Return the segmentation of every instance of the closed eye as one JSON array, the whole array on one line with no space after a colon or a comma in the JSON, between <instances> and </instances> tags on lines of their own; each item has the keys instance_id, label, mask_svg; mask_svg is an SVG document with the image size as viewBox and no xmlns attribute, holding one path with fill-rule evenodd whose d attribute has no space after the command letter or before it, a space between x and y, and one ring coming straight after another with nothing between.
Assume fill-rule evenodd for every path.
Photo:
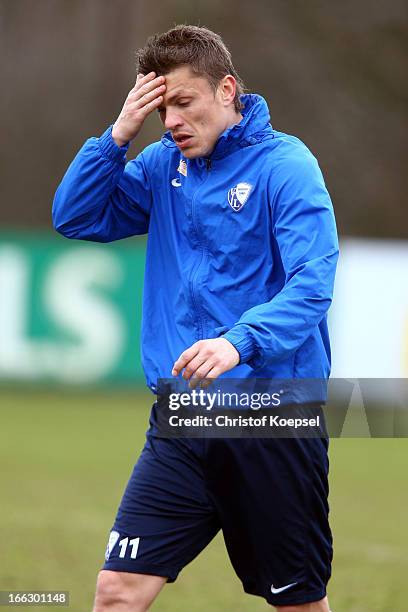
<instances>
[{"instance_id":1,"label":"closed eye","mask_svg":"<svg viewBox=\"0 0 408 612\"><path fill-rule=\"evenodd\" d=\"M182 102L177 102L177 105L180 107L187 107L190 103L190 101L184 101ZM157 111L160 115L162 113L167 109L159 107L157 110Z\"/></svg>"}]
</instances>

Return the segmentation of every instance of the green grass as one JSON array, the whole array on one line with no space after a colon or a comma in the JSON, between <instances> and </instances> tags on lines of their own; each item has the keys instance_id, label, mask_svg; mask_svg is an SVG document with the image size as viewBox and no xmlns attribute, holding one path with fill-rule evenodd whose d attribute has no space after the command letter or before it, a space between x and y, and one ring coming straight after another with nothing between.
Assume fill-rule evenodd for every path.
<instances>
[{"instance_id":1,"label":"green grass","mask_svg":"<svg viewBox=\"0 0 408 612\"><path fill-rule=\"evenodd\" d=\"M70 612L85 612L91 610L96 576L102 562L108 533L125 484L143 443L151 401L149 394L125 392L107 392L5 391L0 391L1 431L0 435L1 499L0 590L69 590L71 597ZM329 596L333 612L401 612L406 609L408 530L406 526L406 510L408 506L407 471L408 441L381 439L339 439L331 441L331 518L335 541L333 577L329 584ZM152 609L161 612L229 611L241 612L271 609L263 600L244 594L225 553L222 537L218 536L200 556L184 570L175 584L166 586Z\"/></svg>"}]
</instances>

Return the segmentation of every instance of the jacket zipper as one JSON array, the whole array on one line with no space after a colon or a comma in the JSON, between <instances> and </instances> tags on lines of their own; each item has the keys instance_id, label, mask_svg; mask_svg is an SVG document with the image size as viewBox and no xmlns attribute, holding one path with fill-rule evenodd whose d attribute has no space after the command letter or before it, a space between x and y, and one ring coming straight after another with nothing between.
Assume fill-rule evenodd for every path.
<instances>
[{"instance_id":1,"label":"jacket zipper","mask_svg":"<svg viewBox=\"0 0 408 612\"><path fill-rule=\"evenodd\" d=\"M194 312L197 313L198 340L203 339L204 335L202 322L200 318L200 308L196 293L195 280L197 279L198 271L204 258L205 246L200 240L199 230L194 217L195 207L195 202L197 195L197 193L201 188L208 178L211 167L211 160L206 158L206 167L207 173L203 181L194 194L192 200L191 217L192 223L199 247L201 248L201 256L195 268L192 273L190 280L190 291L191 293Z\"/></svg>"}]
</instances>

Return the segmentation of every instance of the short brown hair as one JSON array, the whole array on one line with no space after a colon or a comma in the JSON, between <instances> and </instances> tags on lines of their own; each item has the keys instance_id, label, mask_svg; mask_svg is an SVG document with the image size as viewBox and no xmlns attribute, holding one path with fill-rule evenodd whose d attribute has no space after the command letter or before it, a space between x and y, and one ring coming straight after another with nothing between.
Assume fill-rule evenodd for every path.
<instances>
[{"instance_id":1,"label":"short brown hair","mask_svg":"<svg viewBox=\"0 0 408 612\"><path fill-rule=\"evenodd\" d=\"M205 77L215 91L222 78L230 73L236 80L236 92L233 105L238 113L243 107L239 97L244 91L244 84L233 66L230 52L219 35L204 27L188 25L179 25L166 32L149 37L145 46L136 52L137 71L143 74L147 74L152 71L159 75L165 75L173 69L183 65L188 65L198 75Z\"/></svg>"}]
</instances>

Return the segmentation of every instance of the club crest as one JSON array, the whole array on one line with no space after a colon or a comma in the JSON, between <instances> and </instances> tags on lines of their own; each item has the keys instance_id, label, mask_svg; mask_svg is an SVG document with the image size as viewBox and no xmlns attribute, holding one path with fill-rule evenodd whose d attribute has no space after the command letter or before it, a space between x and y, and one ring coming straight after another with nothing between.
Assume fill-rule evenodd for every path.
<instances>
[{"instance_id":1,"label":"club crest","mask_svg":"<svg viewBox=\"0 0 408 612\"><path fill-rule=\"evenodd\" d=\"M252 190L252 185L248 183L244 182L240 182L234 187L229 190L228 195L228 201L232 209L236 212L240 211L243 207L247 201Z\"/></svg>"},{"instance_id":2,"label":"club crest","mask_svg":"<svg viewBox=\"0 0 408 612\"><path fill-rule=\"evenodd\" d=\"M106 550L105 556L105 560L109 560L110 555L114 547L120 536L120 534L116 531L111 531L109 538L108 544Z\"/></svg>"},{"instance_id":3,"label":"club crest","mask_svg":"<svg viewBox=\"0 0 408 612\"><path fill-rule=\"evenodd\" d=\"M185 160L184 159L180 159L179 165L177 169L178 172L186 177L187 177L187 164Z\"/></svg>"}]
</instances>

